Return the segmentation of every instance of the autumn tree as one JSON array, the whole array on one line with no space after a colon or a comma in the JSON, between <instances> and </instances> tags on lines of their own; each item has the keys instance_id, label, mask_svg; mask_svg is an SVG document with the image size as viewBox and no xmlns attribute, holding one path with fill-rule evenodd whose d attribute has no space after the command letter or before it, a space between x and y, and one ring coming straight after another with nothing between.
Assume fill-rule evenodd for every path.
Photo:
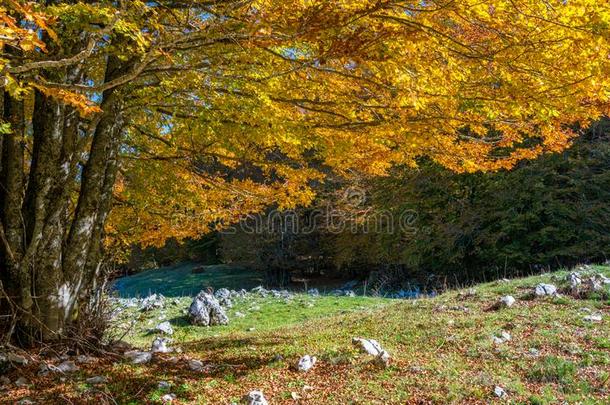
<instances>
[{"instance_id":1,"label":"autumn tree","mask_svg":"<svg viewBox=\"0 0 610 405\"><path fill-rule=\"evenodd\" d=\"M413 165L423 155L453 170L469 172L507 168L524 159L565 148L575 134L569 125L579 122L584 125L607 111L610 86L609 13L605 3L594 0L489 0L485 1L417 0L279 0L37 1L5 0L0 3L0 67L2 87L0 182L0 275L4 297L1 308L16 308L20 341L59 339L78 315L79 304L88 300L102 274L103 248L132 243L159 244L168 237L183 238L203 233L273 203L281 208L308 203L313 197L309 181L322 178L321 167L383 175L394 164Z\"/></svg>"}]
</instances>

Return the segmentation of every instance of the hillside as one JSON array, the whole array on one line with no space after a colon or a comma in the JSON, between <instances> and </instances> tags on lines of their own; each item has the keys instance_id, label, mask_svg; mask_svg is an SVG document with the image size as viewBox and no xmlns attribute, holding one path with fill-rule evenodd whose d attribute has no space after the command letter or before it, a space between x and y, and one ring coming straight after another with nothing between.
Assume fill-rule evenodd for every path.
<instances>
[{"instance_id":1,"label":"hillside","mask_svg":"<svg viewBox=\"0 0 610 405\"><path fill-rule=\"evenodd\" d=\"M486 403L493 402L549 404L560 403L604 404L610 401L610 317L609 285L605 283L600 291L576 298L569 294L568 271L527 278L498 281L463 290L447 292L436 297L413 300L393 300L380 298L295 295L290 299L249 295L235 301L228 314L231 319L229 326L197 327L186 324L184 310L190 302L189 298L168 299L165 308L140 313L136 307L124 309L118 319L134 319L135 325L125 339L146 350L156 335L144 332L162 319L168 319L174 330L172 346L181 352L155 355L150 363L139 365L108 355L77 366L81 369L68 375L48 374L39 378L37 364L16 368L7 375L14 382L20 375L31 381L29 386L9 389L2 398L10 403L27 397L40 403L161 403L164 395L175 394L174 404L227 404L237 401L251 390L262 390L270 404L291 404ZM390 366L381 368L352 345L352 337L376 339L391 355ZM535 296L534 289L540 282L557 285L561 296ZM309 372L294 371L294 367L302 355L316 356L318 361ZM593 274L610 275L610 267L587 267L580 270L583 281ZM511 307L496 307L500 297L511 295L517 300ZM101 375L108 380L101 384L86 383L85 378ZM243 318L236 318L237 311L245 314ZM192 364L202 365L196 372Z\"/></svg>"}]
</instances>

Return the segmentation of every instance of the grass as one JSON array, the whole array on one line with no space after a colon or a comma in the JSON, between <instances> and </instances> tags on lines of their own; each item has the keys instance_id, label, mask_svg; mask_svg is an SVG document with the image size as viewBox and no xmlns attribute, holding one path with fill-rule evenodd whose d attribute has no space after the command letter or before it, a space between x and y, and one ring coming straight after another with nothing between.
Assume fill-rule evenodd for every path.
<instances>
[{"instance_id":1,"label":"grass","mask_svg":"<svg viewBox=\"0 0 610 405\"><path fill-rule=\"evenodd\" d=\"M73 378L62 381L57 377L37 378L35 388L9 391L7 399L12 402L27 396L42 403L70 402L75 403L157 403L165 392L157 389L158 381L169 381L179 404L228 404L254 389L261 389L271 404L295 404L293 397L301 397L298 403L319 404L491 403L538 404L572 403L591 404L610 404L610 351L608 347L610 304L607 300L562 298L530 299L528 294L538 282L560 283L567 273L561 272L505 282L493 282L477 286L474 296L451 290L434 298L411 301L364 298L299 296L290 304L271 298L237 302L233 310L247 313L245 318L234 318L228 327L196 328L184 324L181 310L190 299L185 298L165 313L175 326L175 344L184 350L173 363L170 355L160 356L148 365L139 366L107 360L86 367ZM370 358L351 347L351 339L354 335L377 339L392 355L391 366L382 370L372 364ZM150 314L139 320L136 330L127 339L145 348L154 337L145 333L149 320L159 321ZM308 373L295 372L292 367L303 354L317 355L319 363ZM84 378L100 374L110 377L110 384L78 391L78 385ZM518 299L512 308L496 310L488 309L503 295L508 293ZM186 365L186 358L200 359L207 367L206 372L192 372ZM604 315L602 323L586 322L582 308L600 312ZM501 344L494 344L491 337L507 330L513 339ZM500 386L509 394L506 400L497 399L493 392L495 386ZM610 276L610 267L597 267L601 271ZM259 311L247 311L253 306L260 306Z\"/></svg>"},{"instance_id":2,"label":"grass","mask_svg":"<svg viewBox=\"0 0 610 405\"><path fill-rule=\"evenodd\" d=\"M158 309L148 312L140 312L138 308L127 308L120 315L113 334L119 335L128 332L123 339L134 345L146 349L150 344L152 337L150 330L163 320L168 320L172 324L174 331L172 338L175 342L185 343L216 336L237 334L245 332L252 328L259 332L271 331L282 327L301 324L305 322L339 314L346 314L352 312L358 312L388 304L389 300L380 298L362 297L345 297L323 296L316 297L305 294L294 294L294 298L287 301L282 298L264 297L254 297L233 300L233 308L226 310L231 322L226 326L202 327L189 325L185 310L193 300L189 297L185 297L173 299L164 309ZM137 322L133 327L129 321L137 318ZM239 312L246 316L240 318L235 315Z\"/></svg>"}]
</instances>

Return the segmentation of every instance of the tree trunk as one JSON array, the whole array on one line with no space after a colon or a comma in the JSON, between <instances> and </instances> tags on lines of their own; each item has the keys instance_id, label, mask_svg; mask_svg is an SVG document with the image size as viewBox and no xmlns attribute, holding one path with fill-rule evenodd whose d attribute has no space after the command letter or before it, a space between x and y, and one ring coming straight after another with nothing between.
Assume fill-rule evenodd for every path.
<instances>
[{"instance_id":1,"label":"tree trunk","mask_svg":"<svg viewBox=\"0 0 610 405\"><path fill-rule=\"evenodd\" d=\"M63 338L72 323L77 317L79 304L90 299L101 265L105 221L112 205L112 194L118 167L117 159L123 127L120 100L112 89L103 93L101 105L104 111L89 121L83 121L74 109L35 91L30 122L24 109L25 102L3 94L2 120L11 124L11 133L0 135L0 279L6 297L0 289L0 308L16 307L18 323L13 340L20 345ZM110 58L106 69L106 81L125 72L117 59ZM80 73L75 70L65 73L66 80L78 81ZM10 299L12 306L4 305L3 300Z\"/></svg>"}]
</instances>

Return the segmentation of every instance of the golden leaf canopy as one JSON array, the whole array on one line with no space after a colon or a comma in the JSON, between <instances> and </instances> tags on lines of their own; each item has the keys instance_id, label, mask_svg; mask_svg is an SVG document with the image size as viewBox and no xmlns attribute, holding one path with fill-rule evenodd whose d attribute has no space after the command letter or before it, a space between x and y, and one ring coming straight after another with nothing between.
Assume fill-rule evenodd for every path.
<instances>
[{"instance_id":1,"label":"golden leaf canopy","mask_svg":"<svg viewBox=\"0 0 610 405\"><path fill-rule=\"evenodd\" d=\"M285 208L308 203L312 199L311 180L321 180L327 170L383 175L393 164L416 166L418 157L427 157L457 172L494 171L513 167L518 161L565 149L579 129L608 112L610 92L610 10L606 2L594 0L479 0L395 1L366 0L138 1L41 4L14 0L0 10L0 37L4 48L19 49L0 58L5 86L13 94L26 94L32 87L79 108L84 118L98 115L97 96L111 88L122 95L125 121L121 169L116 188L117 203L108 227L109 235L129 243L160 244L168 237L187 238L272 204ZM104 80L104 62L110 55L130 64L123 77L109 82ZM40 76L41 71L59 70L81 64L85 73L79 82L53 79L58 75Z\"/></svg>"}]
</instances>

